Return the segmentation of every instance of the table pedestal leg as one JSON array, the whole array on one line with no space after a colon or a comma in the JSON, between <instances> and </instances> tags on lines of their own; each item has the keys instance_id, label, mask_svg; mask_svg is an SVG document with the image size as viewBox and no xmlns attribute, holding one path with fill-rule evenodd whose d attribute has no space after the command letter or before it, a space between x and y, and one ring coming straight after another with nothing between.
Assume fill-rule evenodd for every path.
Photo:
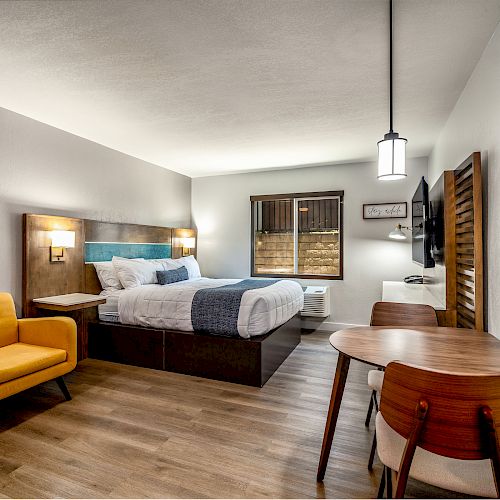
<instances>
[{"instance_id":1,"label":"table pedestal leg","mask_svg":"<svg viewBox=\"0 0 500 500\"><path fill-rule=\"evenodd\" d=\"M317 480L322 482L325 474L337 421L346 380L349 368L350 361L350 357L344 354L340 353L338 359L332 391L325 428L317 475Z\"/></svg>"}]
</instances>

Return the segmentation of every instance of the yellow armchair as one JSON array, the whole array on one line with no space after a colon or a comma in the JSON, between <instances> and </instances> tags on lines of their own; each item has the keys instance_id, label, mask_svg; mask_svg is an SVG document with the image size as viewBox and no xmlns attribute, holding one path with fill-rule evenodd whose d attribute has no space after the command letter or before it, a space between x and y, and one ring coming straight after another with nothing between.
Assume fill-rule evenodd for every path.
<instances>
[{"instance_id":1,"label":"yellow armchair","mask_svg":"<svg viewBox=\"0 0 500 500\"><path fill-rule=\"evenodd\" d=\"M70 400L71 396L65 384L63 376L75 368L77 360L77 344L76 323L72 318L62 317L17 319L14 305L11 295L7 293L0 293L0 399L4 398L44 382L55 379L66 399Z\"/></svg>"}]
</instances>

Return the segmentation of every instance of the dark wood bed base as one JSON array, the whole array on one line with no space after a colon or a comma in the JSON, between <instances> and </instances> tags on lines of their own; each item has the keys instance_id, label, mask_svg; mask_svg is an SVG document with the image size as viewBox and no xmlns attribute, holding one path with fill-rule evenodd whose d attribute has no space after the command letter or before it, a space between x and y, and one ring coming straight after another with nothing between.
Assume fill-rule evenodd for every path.
<instances>
[{"instance_id":1,"label":"dark wood bed base","mask_svg":"<svg viewBox=\"0 0 500 500\"><path fill-rule=\"evenodd\" d=\"M294 316L289 321L267 334L249 339L204 335L181 331L154 329L99 321L91 322L88 329L89 357L104 360L236 383L258 387L262 387L300 342L300 316Z\"/></svg>"}]
</instances>

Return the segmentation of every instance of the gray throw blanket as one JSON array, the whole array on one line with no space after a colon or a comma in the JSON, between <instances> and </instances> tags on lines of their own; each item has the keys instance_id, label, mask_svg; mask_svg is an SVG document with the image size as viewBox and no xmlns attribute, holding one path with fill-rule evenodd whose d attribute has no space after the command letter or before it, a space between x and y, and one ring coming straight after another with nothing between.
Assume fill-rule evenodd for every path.
<instances>
[{"instance_id":1,"label":"gray throw blanket","mask_svg":"<svg viewBox=\"0 0 500 500\"><path fill-rule=\"evenodd\" d=\"M191 312L191 318L194 332L232 337L238 337L239 335L237 326L240 307L242 297L245 291L269 286L280 280L259 280L247 279L234 284L227 285L220 287L201 289L196 292L193 298Z\"/></svg>"}]
</instances>

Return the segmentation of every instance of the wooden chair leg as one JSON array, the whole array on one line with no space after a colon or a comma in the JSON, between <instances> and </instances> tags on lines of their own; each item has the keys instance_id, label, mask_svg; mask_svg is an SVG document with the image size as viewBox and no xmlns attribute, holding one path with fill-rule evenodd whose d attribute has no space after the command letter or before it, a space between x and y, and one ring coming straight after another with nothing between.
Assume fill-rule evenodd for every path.
<instances>
[{"instance_id":1,"label":"wooden chair leg","mask_svg":"<svg viewBox=\"0 0 500 500\"><path fill-rule=\"evenodd\" d=\"M59 388L63 394L66 400L69 401L72 399L71 395L68 389L62 376L55 379Z\"/></svg>"},{"instance_id":2,"label":"wooden chair leg","mask_svg":"<svg viewBox=\"0 0 500 500\"><path fill-rule=\"evenodd\" d=\"M377 391L374 390L372 393L372 397L373 399L376 412L378 413L379 409L379 407L377 397Z\"/></svg>"},{"instance_id":3,"label":"wooden chair leg","mask_svg":"<svg viewBox=\"0 0 500 500\"><path fill-rule=\"evenodd\" d=\"M385 467L386 471L387 479L386 478L387 484L387 497L388 499L393 498L392 477L392 471L389 467Z\"/></svg>"},{"instance_id":4,"label":"wooden chair leg","mask_svg":"<svg viewBox=\"0 0 500 500\"><path fill-rule=\"evenodd\" d=\"M374 404L374 399L373 395L375 392L376 391L372 391L372 393L370 397L370 401L366 417L365 422L365 427L369 427L370 422Z\"/></svg>"},{"instance_id":5,"label":"wooden chair leg","mask_svg":"<svg viewBox=\"0 0 500 500\"><path fill-rule=\"evenodd\" d=\"M371 471L372 471L373 467L374 458L377 445L376 437L376 433L374 433L369 459L368 464L368 470Z\"/></svg>"},{"instance_id":6,"label":"wooden chair leg","mask_svg":"<svg viewBox=\"0 0 500 500\"><path fill-rule=\"evenodd\" d=\"M383 469L379 487L377 495L378 500L379 499L383 498L384 492L385 492L386 480L386 468L384 465Z\"/></svg>"},{"instance_id":7,"label":"wooden chair leg","mask_svg":"<svg viewBox=\"0 0 500 500\"><path fill-rule=\"evenodd\" d=\"M489 406L482 406L480 409L480 416L482 423L485 442L489 452L496 490L497 496L500 499L500 440L496 430L496 425L492 410Z\"/></svg>"},{"instance_id":8,"label":"wooden chair leg","mask_svg":"<svg viewBox=\"0 0 500 500\"><path fill-rule=\"evenodd\" d=\"M412 461L417 447L427 414L429 406L426 400L421 399L417 404L416 409L416 423L407 440L398 471L396 487L395 498L404 498L404 495L408 479Z\"/></svg>"}]
</instances>

